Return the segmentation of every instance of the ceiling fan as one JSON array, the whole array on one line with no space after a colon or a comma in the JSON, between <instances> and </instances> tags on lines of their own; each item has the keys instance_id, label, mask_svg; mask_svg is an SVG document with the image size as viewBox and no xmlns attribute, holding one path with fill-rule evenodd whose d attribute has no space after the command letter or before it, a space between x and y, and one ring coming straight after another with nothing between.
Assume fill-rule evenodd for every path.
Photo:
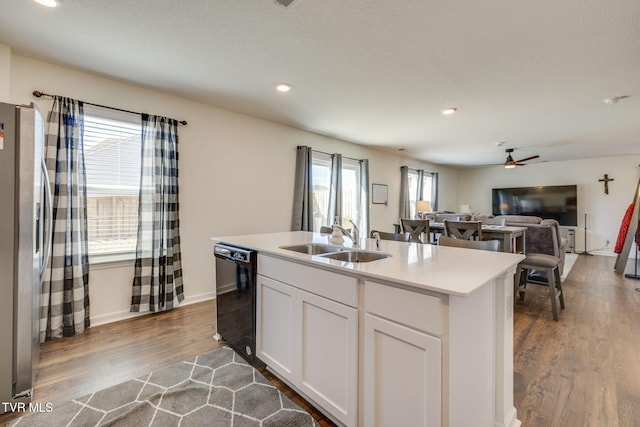
<instances>
[{"instance_id":1,"label":"ceiling fan","mask_svg":"<svg viewBox=\"0 0 640 427\"><path fill-rule=\"evenodd\" d=\"M523 162L535 159L541 157L538 155L536 155L517 160L514 160L511 154L514 150L513 148L509 148L505 150L507 154L507 156L506 160L503 164L505 168L514 168L517 166L524 166L527 164Z\"/></svg>"}]
</instances>

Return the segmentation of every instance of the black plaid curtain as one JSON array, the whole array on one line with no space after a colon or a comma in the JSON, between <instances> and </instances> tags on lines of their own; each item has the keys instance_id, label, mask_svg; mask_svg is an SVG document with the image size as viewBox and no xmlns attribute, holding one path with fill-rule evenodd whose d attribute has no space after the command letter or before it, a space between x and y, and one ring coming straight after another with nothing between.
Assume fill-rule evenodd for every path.
<instances>
[{"instance_id":1,"label":"black plaid curtain","mask_svg":"<svg viewBox=\"0 0 640 427\"><path fill-rule=\"evenodd\" d=\"M147 311L154 312L169 310L175 307L184 299L183 290L179 228L178 201L178 144L177 121L173 119L142 114L142 167L138 219L138 232L131 312Z\"/></svg>"},{"instance_id":2,"label":"black plaid curtain","mask_svg":"<svg viewBox=\"0 0 640 427\"><path fill-rule=\"evenodd\" d=\"M90 325L89 316L89 276L87 234L86 189L83 143L84 118L82 102L72 99L55 96L47 121L46 150L46 162L53 192L53 216L52 221L53 233L51 258L45 272L42 286L40 324L40 341L74 335L82 332Z\"/></svg>"}]
</instances>

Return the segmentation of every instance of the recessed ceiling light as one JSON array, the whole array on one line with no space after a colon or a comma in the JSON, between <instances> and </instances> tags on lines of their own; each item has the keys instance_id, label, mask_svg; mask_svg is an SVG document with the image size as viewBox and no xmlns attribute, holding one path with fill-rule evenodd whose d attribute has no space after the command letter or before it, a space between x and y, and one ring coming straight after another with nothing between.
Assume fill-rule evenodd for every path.
<instances>
[{"instance_id":1,"label":"recessed ceiling light","mask_svg":"<svg viewBox=\"0 0 640 427\"><path fill-rule=\"evenodd\" d=\"M292 86L291 84L285 82L281 82L276 85L276 89L280 92L287 92L291 90Z\"/></svg>"},{"instance_id":2,"label":"recessed ceiling light","mask_svg":"<svg viewBox=\"0 0 640 427\"><path fill-rule=\"evenodd\" d=\"M453 107L449 107L451 108L448 108L441 110L442 114L447 115L451 115L457 112L457 108Z\"/></svg>"},{"instance_id":3,"label":"recessed ceiling light","mask_svg":"<svg viewBox=\"0 0 640 427\"><path fill-rule=\"evenodd\" d=\"M55 0L33 0L37 3L43 6L53 8L58 6L58 2Z\"/></svg>"}]
</instances>

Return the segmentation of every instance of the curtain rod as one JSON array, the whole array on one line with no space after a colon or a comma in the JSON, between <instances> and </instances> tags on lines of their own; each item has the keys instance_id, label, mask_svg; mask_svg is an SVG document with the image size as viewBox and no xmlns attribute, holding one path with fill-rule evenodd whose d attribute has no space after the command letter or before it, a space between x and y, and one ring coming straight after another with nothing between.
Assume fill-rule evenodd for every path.
<instances>
[{"instance_id":1,"label":"curtain rod","mask_svg":"<svg viewBox=\"0 0 640 427\"><path fill-rule=\"evenodd\" d=\"M85 104L114 110L128 113L137 114L141 114L141 113L123 109L93 103L89 102L81 101ZM55 95L48 94L37 90L34 90L32 94L34 96L39 98L44 96L45 97L54 97ZM178 121L181 125L185 126L189 123L188 122L183 120L184 121Z\"/></svg>"},{"instance_id":2,"label":"curtain rod","mask_svg":"<svg viewBox=\"0 0 640 427\"><path fill-rule=\"evenodd\" d=\"M412 168L405 165L403 166L405 166L409 169L408 170L416 171L416 173L419 169ZM428 171L423 169L423 172L431 174L437 173L438 172Z\"/></svg>"},{"instance_id":3,"label":"curtain rod","mask_svg":"<svg viewBox=\"0 0 640 427\"><path fill-rule=\"evenodd\" d=\"M312 151L323 154L330 156L333 154L331 153L329 153L318 150L312 149ZM344 158L357 161L361 161L364 159L350 158L352 157L342 156ZM298 148L300 147L302 146L298 146Z\"/></svg>"}]
</instances>

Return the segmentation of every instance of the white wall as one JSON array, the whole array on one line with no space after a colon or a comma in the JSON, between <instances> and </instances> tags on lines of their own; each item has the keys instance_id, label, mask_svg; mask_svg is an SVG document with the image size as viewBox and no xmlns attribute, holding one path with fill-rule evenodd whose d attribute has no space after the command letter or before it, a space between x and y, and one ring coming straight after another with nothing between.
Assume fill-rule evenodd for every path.
<instances>
[{"instance_id":1,"label":"white wall","mask_svg":"<svg viewBox=\"0 0 640 427\"><path fill-rule=\"evenodd\" d=\"M11 51L9 47L5 45L0 44L0 100L9 100L10 96L10 87L11 55Z\"/></svg>"},{"instance_id":2,"label":"white wall","mask_svg":"<svg viewBox=\"0 0 640 427\"><path fill-rule=\"evenodd\" d=\"M349 157L370 159L370 183L388 184L389 188L389 205L371 205L371 228L391 231L398 217L400 165L440 172L440 210L458 211L460 204L470 204L474 212L491 212L491 187L578 184L579 225L576 231L576 249L583 250L584 213L588 214L588 234L589 252L611 254L622 216L632 197L638 178L639 156L530 164L513 170L498 167L463 170L443 167L292 128L81 71L67 68L13 54L9 47L0 44L0 101L20 104L35 101L44 113L51 105L50 99L36 99L30 94L36 89L100 104L188 120L188 126L180 128L180 183L181 227L185 292L188 302L213 297L215 286L210 237L244 233L284 231L290 228L296 145L308 145L325 152L339 152ZM130 264L113 268L91 270L90 289L92 322L98 323L126 316L129 309L133 268ZM610 195L605 195L600 180L605 172L616 180L610 183ZM596 250L605 246L606 239L610 241L608 249Z\"/></svg>"},{"instance_id":3,"label":"white wall","mask_svg":"<svg viewBox=\"0 0 640 427\"><path fill-rule=\"evenodd\" d=\"M337 140L140 87L13 54L11 64L10 103L27 103L35 100L43 113L50 109L51 99L33 99L32 90L37 90L124 109L162 115L188 121L188 125L179 127L180 196L181 236L185 297L191 301L213 297L215 287L211 237L216 236L289 230L291 222L296 145L307 145L324 152L339 152L348 157L370 159L370 182L389 185L389 205L371 205L371 226L379 229L392 231L398 216L400 169L402 165L440 172L442 209L456 209L458 170L403 159L396 155ZM125 316L129 309L133 268L129 265L106 269L92 269L90 275L91 318L94 324Z\"/></svg>"},{"instance_id":4,"label":"white wall","mask_svg":"<svg viewBox=\"0 0 640 427\"><path fill-rule=\"evenodd\" d=\"M460 182L458 193L459 203L469 203L475 212L490 213L492 209L491 202L491 188L548 185L578 184L578 225L576 229L576 251L584 251L584 214L587 213L587 240L589 253L612 255L622 218L628 206L632 202L640 173L640 155L629 156L555 162L535 163L509 170L502 167L480 168L461 171L459 176ZM609 183L609 194L604 194L603 183L597 181L606 173L615 180ZM604 248L608 239L609 246Z\"/></svg>"}]
</instances>

